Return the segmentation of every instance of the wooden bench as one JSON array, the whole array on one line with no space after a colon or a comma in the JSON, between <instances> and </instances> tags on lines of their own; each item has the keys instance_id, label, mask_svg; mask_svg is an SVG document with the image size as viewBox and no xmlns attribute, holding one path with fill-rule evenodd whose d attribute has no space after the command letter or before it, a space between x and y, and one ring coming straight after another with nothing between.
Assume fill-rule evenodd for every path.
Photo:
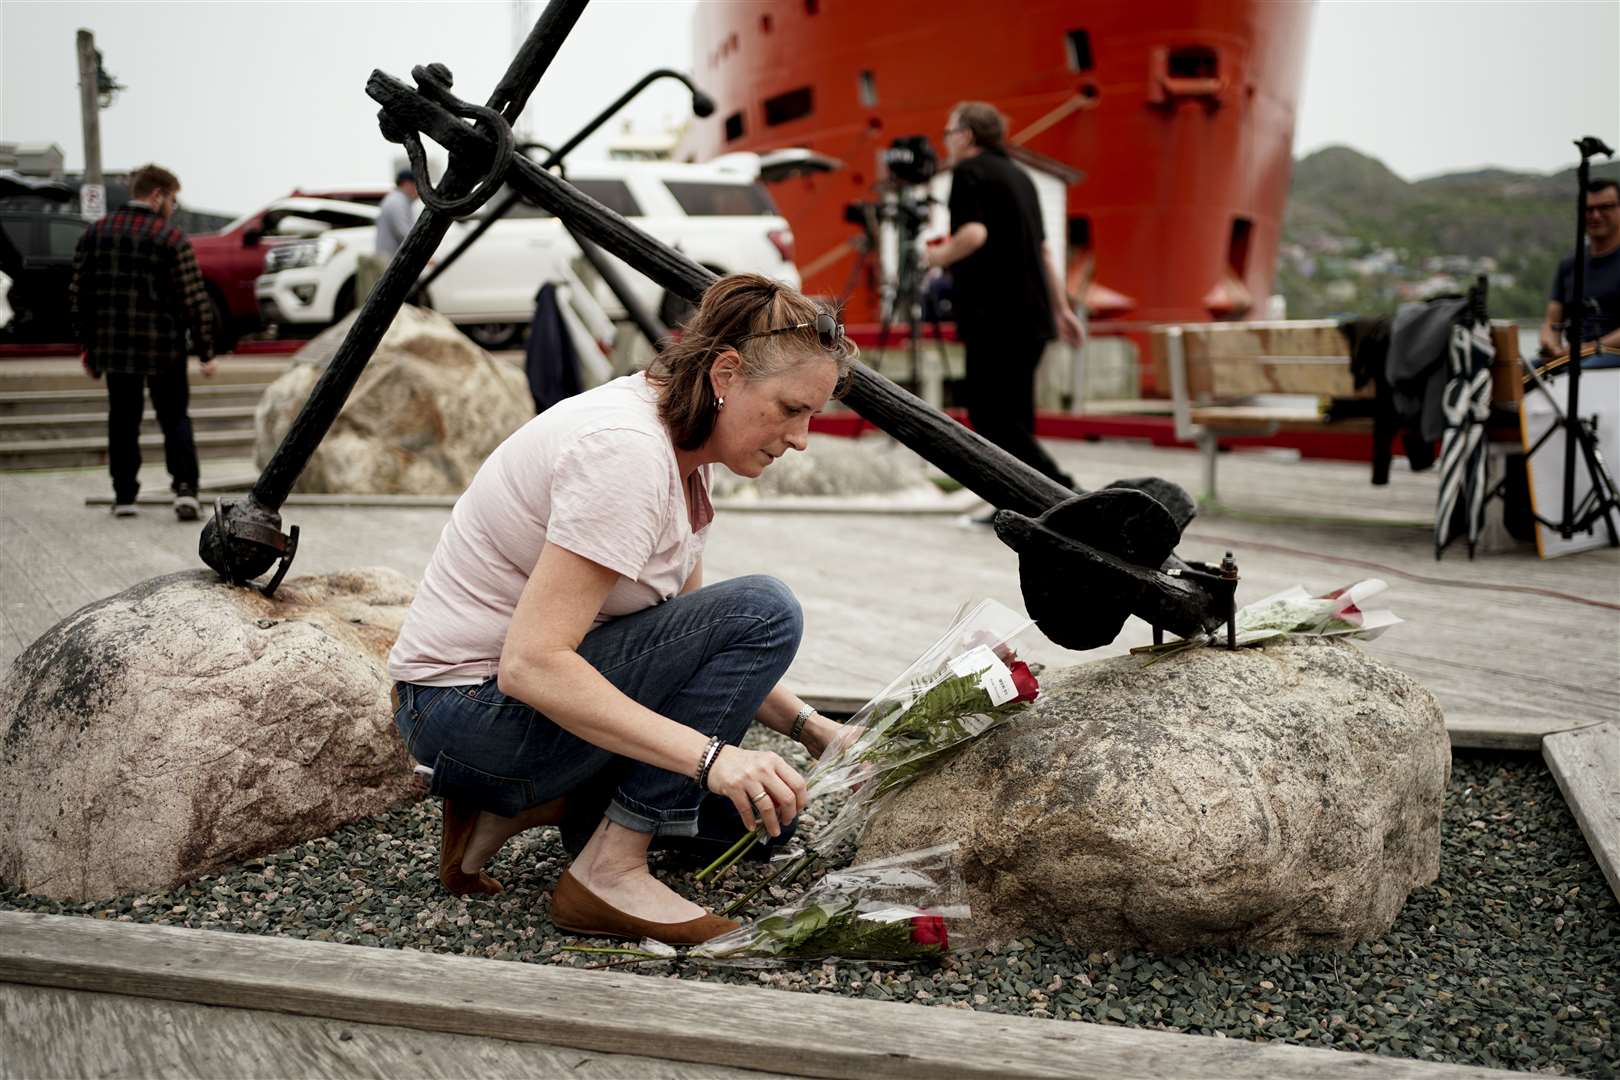
<instances>
[{"instance_id":1,"label":"wooden bench","mask_svg":"<svg viewBox=\"0 0 1620 1080\"><path fill-rule=\"evenodd\" d=\"M1262 322L1181 324L1157 327L1152 331L1150 345L1156 385L1169 391L1177 439L1197 444L1204 458L1202 500L1215 500L1218 451L1221 438L1267 436L1283 430L1327 428L1329 407L1336 401L1374 398L1376 390L1370 383L1358 390L1352 381L1349 344L1333 319ZM1492 321L1492 338L1497 352L1493 370L1493 405L1516 409L1522 393L1517 327L1505 321ZM1285 403L1268 402L1265 397L1283 395L1313 400Z\"/></svg>"}]
</instances>

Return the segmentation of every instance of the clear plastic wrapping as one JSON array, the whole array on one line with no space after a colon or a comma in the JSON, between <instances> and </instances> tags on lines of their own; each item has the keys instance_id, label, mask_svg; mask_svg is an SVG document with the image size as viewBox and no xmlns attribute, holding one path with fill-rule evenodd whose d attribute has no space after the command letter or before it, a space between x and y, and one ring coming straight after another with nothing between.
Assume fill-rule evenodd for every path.
<instances>
[{"instance_id":1,"label":"clear plastic wrapping","mask_svg":"<svg viewBox=\"0 0 1620 1080\"><path fill-rule=\"evenodd\" d=\"M1245 606L1236 613L1236 645L1253 645L1280 637L1352 637L1372 640L1389 627L1404 621L1386 609L1366 609L1365 602L1383 593L1389 587L1382 579L1366 579L1319 596L1312 596L1302 587L1297 585ZM1132 653L1162 656L1213 641L1223 640L1224 630L1209 635L1135 648Z\"/></svg>"},{"instance_id":2,"label":"clear plastic wrapping","mask_svg":"<svg viewBox=\"0 0 1620 1080\"><path fill-rule=\"evenodd\" d=\"M850 793L838 815L816 833L814 846L826 853L863 828L882 800L940 761L941 755L1016 717L1040 692L1035 675L1017 653L1017 641L1032 625L1032 621L995 601L985 600L961 608L945 632L877 696L864 705L847 724L845 739L819 761L807 778L811 800L841 791Z\"/></svg>"},{"instance_id":3,"label":"clear plastic wrapping","mask_svg":"<svg viewBox=\"0 0 1620 1080\"><path fill-rule=\"evenodd\" d=\"M957 861L957 845L953 843L904 853L827 873L799 899L737 929L693 948L687 958L712 963L764 966L788 961L834 959L905 963L942 957L951 951L977 947L966 890Z\"/></svg>"}]
</instances>

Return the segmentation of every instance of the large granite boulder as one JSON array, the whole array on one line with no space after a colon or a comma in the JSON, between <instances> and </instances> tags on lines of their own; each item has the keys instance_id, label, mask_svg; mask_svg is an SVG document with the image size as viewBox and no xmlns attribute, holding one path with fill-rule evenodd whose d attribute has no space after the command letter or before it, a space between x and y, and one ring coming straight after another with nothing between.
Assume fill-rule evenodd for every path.
<instances>
[{"instance_id":1,"label":"large granite boulder","mask_svg":"<svg viewBox=\"0 0 1620 1080\"><path fill-rule=\"evenodd\" d=\"M525 375L514 366L492 358L437 312L403 306L381 341L338 416L301 475L294 490L307 493L460 494L491 450L535 414ZM337 350L356 316L352 315L320 334L296 354L288 371L264 391L255 414L255 461L261 469L282 439Z\"/></svg>"},{"instance_id":2,"label":"large granite boulder","mask_svg":"<svg viewBox=\"0 0 1620 1080\"><path fill-rule=\"evenodd\" d=\"M891 440L874 436L856 439L817 435L810 440L806 451L785 454L755 479L742 478L722 468L715 470L711 491L716 497L773 498L800 496L853 496L916 491L931 497L940 497L940 490L930 481L928 467L919 455Z\"/></svg>"},{"instance_id":3,"label":"large granite boulder","mask_svg":"<svg viewBox=\"0 0 1620 1080\"><path fill-rule=\"evenodd\" d=\"M413 594L413 584L394 571L377 569L287 580L273 598L222 583L208 570L159 577L81 609L52 628L17 658L0 693L0 880L30 892L65 899L101 899L134 891L165 889L254 854L284 848L400 804L418 794L409 761L392 723L385 660Z\"/></svg>"},{"instance_id":4,"label":"large granite boulder","mask_svg":"<svg viewBox=\"0 0 1620 1080\"><path fill-rule=\"evenodd\" d=\"M1166 953L1202 946L1280 951L1343 947L1387 933L1410 890L1437 878L1442 802L1450 771L1450 747L1440 708L1429 691L1350 644L1317 640L1238 650L1197 649L1151 664L1125 656L1046 673L1041 696L1028 716L977 741L937 771L898 794L869 827L859 852L862 859L951 840L962 843L974 915L995 939L1046 933L1098 948L1143 948Z\"/></svg>"}]
</instances>

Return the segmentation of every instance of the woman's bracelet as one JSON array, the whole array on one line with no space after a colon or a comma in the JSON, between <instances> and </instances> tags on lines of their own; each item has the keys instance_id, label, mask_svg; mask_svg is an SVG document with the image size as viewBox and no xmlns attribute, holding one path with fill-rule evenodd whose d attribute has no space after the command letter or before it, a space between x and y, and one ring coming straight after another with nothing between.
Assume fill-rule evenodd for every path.
<instances>
[{"instance_id":1,"label":"woman's bracelet","mask_svg":"<svg viewBox=\"0 0 1620 1080\"><path fill-rule=\"evenodd\" d=\"M810 704L802 704L795 718L790 730L789 735L793 740L802 742L802 735L808 719L818 711Z\"/></svg>"},{"instance_id":2,"label":"woman's bracelet","mask_svg":"<svg viewBox=\"0 0 1620 1080\"><path fill-rule=\"evenodd\" d=\"M695 776L695 780L700 789L706 792L710 790L708 784L710 770L720 751L726 744L722 736L714 736L706 748Z\"/></svg>"}]
</instances>

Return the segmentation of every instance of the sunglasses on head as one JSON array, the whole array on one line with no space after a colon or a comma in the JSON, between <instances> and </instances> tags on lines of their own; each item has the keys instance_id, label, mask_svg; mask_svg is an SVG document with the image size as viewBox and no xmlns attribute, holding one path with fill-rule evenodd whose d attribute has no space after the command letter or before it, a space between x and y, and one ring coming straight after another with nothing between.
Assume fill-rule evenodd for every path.
<instances>
[{"instance_id":1,"label":"sunglasses on head","mask_svg":"<svg viewBox=\"0 0 1620 1080\"><path fill-rule=\"evenodd\" d=\"M755 338L772 336L813 327L816 332L819 344L825 350L833 352L842 351L844 335L844 324L831 313L818 313L813 320L767 330L746 335L739 339L739 343Z\"/></svg>"}]
</instances>

